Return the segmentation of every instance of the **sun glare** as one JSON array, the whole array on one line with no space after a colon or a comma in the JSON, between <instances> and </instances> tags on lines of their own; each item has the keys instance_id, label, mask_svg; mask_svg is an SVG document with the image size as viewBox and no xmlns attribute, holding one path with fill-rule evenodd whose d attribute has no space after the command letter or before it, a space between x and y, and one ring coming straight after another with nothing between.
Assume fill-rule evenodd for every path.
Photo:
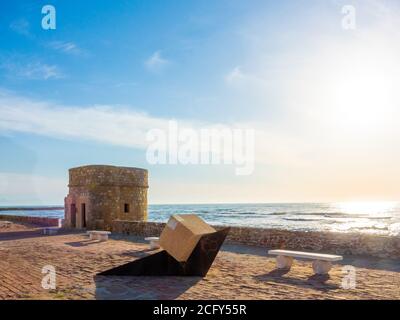
<instances>
[{"instance_id":1,"label":"sun glare","mask_svg":"<svg viewBox=\"0 0 400 320\"><path fill-rule=\"evenodd\" d=\"M381 202L378 201L374 202L341 202L334 205L340 211L349 214L363 214L367 215L382 214L386 213L391 210L396 206L396 202L383 201Z\"/></svg>"},{"instance_id":2,"label":"sun glare","mask_svg":"<svg viewBox=\"0 0 400 320\"><path fill-rule=\"evenodd\" d=\"M312 62L311 73L314 77L301 76L305 83L312 84L312 90L306 92L306 101L314 118L325 127L330 129L336 135L341 135L347 138L364 138L384 134L390 124L393 124L397 111L396 104L400 103L400 94L395 86L399 79L400 71L400 64L395 53L399 50L391 45L374 45L363 43L348 43L328 48Z\"/></svg>"},{"instance_id":3,"label":"sun glare","mask_svg":"<svg viewBox=\"0 0 400 320\"><path fill-rule=\"evenodd\" d=\"M376 70L375 66L365 63L361 70L355 70L333 80L331 85L330 110L329 114L334 125L338 128L350 129L352 131L362 131L364 134L366 131L375 132L375 129L382 129L390 118L393 110L392 83L389 75L385 76L381 70Z\"/></svg>"}]
</instances>

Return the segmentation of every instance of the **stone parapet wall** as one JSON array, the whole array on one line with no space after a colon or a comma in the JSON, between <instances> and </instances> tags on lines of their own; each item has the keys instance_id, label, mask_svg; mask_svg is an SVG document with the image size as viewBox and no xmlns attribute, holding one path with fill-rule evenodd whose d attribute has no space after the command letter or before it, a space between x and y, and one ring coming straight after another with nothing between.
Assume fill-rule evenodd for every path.
<instances>
[{"instance_id":1,"label":"stone parapet wall","mask_svg":"<svg viewBox=\"0 0 400 320\"><path fill-rule=\"evenodd\" d=\"M60 220L56 218L38 217L26 216L6 215L0 215L0 220L7 221L18 222L31 224L45 227L58 226L59 221Z\"/></svg>"},{"instance_id":2,"label":"stone parapet wall","mask_svg":"<svg viewBox=\"0 0 400 320\"><path fill-rule=\"evenodd\" d=\"M135 187L148 188L148 170L137 168L121 167L102 165L89 165L86 166L69 169L69 187L84 187L90 190L91 187L104 186L122 186Z\"/></svg>"},{"instance_id":3,"label":"stone parapet wall","mask_svg":"<svg viewBox=\"0 0 400 320\"><path fill-rule=\"evenodd\" d=\"M231 227L231 230L225 242L261 246L267 249L274 249L278 248L291 250L312 251L324 253L352 255L365 255L384 258L400 259L400 237L385 236L356 233L313 232L291 231L286 230L240 227ZM127 234L143 237L148 236L159 236L165 225L164 223L136 221L118 220L114 220L112 226L112 232ZM217 229L224 228L220 226L213 226Z\"/></svg>"},{"instance_id":4,"label":"stone parapet wall","mask_svg":"<svg viewBox=\"0 0 400 320\"><path fill-rule=\"evenodd\" d=\"M130 235L147 237L150 236L159 236L161 233L165 225L165 223L152 222L140 221L118 220L114 220L112 224L112 232Z\"/></svg>"}]
</instances>

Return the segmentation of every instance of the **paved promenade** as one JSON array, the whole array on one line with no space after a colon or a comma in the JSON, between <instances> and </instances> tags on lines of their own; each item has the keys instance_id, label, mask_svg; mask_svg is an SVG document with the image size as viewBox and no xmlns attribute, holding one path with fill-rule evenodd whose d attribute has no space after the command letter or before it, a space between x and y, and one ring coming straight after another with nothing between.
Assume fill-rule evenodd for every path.
<instances>
[{"instance_id":1,"label":"paved promenade","mask_svg":"<svg viewBox=\"0 0 400 320\"><path fill-rule=\"evenodd\" d=\"M275 269L274 259L266 256L266 249L254 247L225 245L206 278L188 277L114 277L96 276L97 273L148 254L147 245L138 239L115 235L107 242L90 241L83 233L67 233L54 236L43 236L39 227L14 224L7 228L0 227L0 299L350 299L400 299L400 262L367 258L346 258L343 264L351 264L356 267L356 289L342 289L342 265L336 265L331 272L330 277L314 276L309 262L297 261L289 272L280 272ZM42 268L47 265L55 266L56 272L56 289L44 290L41 285L43 277Z\"/></svg>"}]
</instances>

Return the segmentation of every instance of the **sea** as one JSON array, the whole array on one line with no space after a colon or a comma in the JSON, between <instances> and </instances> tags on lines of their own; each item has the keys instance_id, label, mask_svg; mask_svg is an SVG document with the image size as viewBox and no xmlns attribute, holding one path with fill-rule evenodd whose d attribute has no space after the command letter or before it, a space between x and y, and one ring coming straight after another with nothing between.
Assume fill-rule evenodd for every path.
<instances>
[{"instance_id":1,"label":"sea","mask_svg":"<svg viewBox=\"0 0 400 320\"><path fill-rule=\"evenodd\" d=\"M354 232L369 233L393 236L400 236L400 203L394 202L344 202L340 203L276 203L254 204L170 204L166 205L158 204L148 205L148 221L166 222L172 214L197 214L210 224L221 225L240 226L305 231L342 232ZM0 206L0 214L51 217L63 218L65 212L61 209L54 209L50 206L7 208Z\"/></svg>"}]
</instances>

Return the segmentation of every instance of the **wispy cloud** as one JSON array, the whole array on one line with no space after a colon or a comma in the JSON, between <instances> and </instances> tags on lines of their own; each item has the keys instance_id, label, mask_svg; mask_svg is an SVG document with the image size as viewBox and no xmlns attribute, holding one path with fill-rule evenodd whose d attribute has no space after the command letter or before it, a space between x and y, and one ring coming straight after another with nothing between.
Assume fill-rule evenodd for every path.
<instances>
[{"instance_id":1,"label":"wispy cloud","mask_svg":"<svg viewBox=\"0 0 400 320\"><path fill-rule=\"evenodd\" d=\"M235 68L228 73L225 77L225 81L229 84L233 84L241 81L244 79L244 75L241 70L239 66L236 66Z\"/></svg>"},{"instance_id":2,"label":"wispy cloud","mask_svg":"<svg viewBox=\"0 0 400 320\"><path fill-rule=\"evenodd\" d=\"M128 108L121 106L105 106L107 105L86 107L78 106L68 107L53 103L34 101L7 93L0 91L0 131L12 131L23 132L68 139L75 138L100 142L110 144L131 147L139 147L143 148L147 146L145 137L148 130L154 128L162 128L166 125L165 120L151 117L145 114L128 110Z\"/></svg>"},{"instance_id":3,"label":"wispy cloud","mask_svg":"<svg viewBox=\"0 0 400 320\"><path fill-rule=\"evenodd\" d=\"M255 74L243 72L241 67L240 66L236 66L230 71L225 75L225 81L227 85L238 87L236 86L244 86L251 87L253 91L255 89L259 89L263 90L267 85L268 87L268 82L267 80L262 78Z\"/></svg>"},{"instance_id":4,"label":"wispy cloud","mask_svg":"<svg viewBox=\"0 0 400 320\"><path fill-rule=\"evenodd\" d=\"M28 36L30 36L30 25L28 21L26 19L22 18L17 20L12 21L10 25L9 24L10 29L17 33L21 35Z\"/></svg>"},{"instance_id":5,"label":"wispy cloud","mask_svg":"<svg viewBox=\"0 0 400 320\"><path fill-rule=\"evenodd\" d=\"M60 52L72 55L84 55L86 52L73 42L63 41L53 41L48 44L48 47Z\"/></svg>"},{"instance_id":6,"label":"wispy cloud","mask_svg":"<svg viewBox=\"0 0 400 320\"><path fill-rule=\"evenodd\" d=\"M131 107L111 105L79 106L65 106L55 103L36 101L15 95L9 92L0 91L0 133L21 132L42 135L62 139L75 139L91 141L120 146L142 149L149 147L146 137L149 130L155 129L168 130L170 119L155 117L137 111L133 111ZM297 166L305 162L300 160L298 152L304 145L300 142L301 138L290 136L290 133L282 133L275 129L264 129L263 124L251 123L230 123L200 122L189 119L179 119L179 126L197 131L204 128L216 128L220 126L232 128L255 129L256 133L256 162L285 164L292 163Z\"/></svg>"},{"instance_id":7,"label":"wispy cloud","mask_svg":"<svg viewBox=\"0 0 400 320\"><path fill-rule=\"evenodd\" d=\"M57 65L52 65L40 62L40 61L26 63L22 63L14 62L10 60L6 60L0 64L0 68L7 72L8 76L30 80L41 80L58 79L66 77L61 71Z\"/></svg>"},{"instance_id":8,"label":"wispy cloud","mask_svg":"<svg viewBox=\"0 0 400 320\"><path fill-rule=\"evenodd\" d=\"M145 65L150 71L154 71L153 72L162 70L164 67L170 63L169 60L168 60L163 57L162 56L160 51L156 51L145 61Z\"/></svg>"}]
</instances>

